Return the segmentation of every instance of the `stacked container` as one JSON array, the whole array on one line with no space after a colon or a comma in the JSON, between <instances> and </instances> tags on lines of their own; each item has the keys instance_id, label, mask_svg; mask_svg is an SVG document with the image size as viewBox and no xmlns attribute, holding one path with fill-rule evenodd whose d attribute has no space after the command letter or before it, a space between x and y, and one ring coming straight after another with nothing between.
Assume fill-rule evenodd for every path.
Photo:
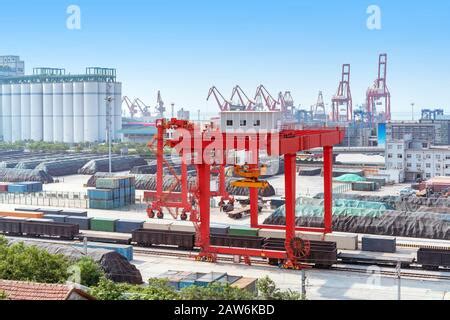
<instances>
[{"instance_id":1,"label":"stacked container","mask_svg":"<svg viewBox=\"0 0 450 320\"><path fill-rule=\"evenodd\" d=\"M117 208L121 208L135 203L135 177L113 177L111 178L100 178L96 180L96 189L92 189L88 190L89 203L89 207L95 209L105 209L109 210Z\"/></svg>"},{"instance_id":2,"label":"stacked container","mask_svg":"<svg viewBox=\"0 0 450 320\"><path fill-rule=\"evenodd\" d=\"M8 192L13 193L27 193L38 192L42 191L42 183L40 182L20 182L18 183L10 184L6 187L8 187Z\"/></svg>"}]
</instances>

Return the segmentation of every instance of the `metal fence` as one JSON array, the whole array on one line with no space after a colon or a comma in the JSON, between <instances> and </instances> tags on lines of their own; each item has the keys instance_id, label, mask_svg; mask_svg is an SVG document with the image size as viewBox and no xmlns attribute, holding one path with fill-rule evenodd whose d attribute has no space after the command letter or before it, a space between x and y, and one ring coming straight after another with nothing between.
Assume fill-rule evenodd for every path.
<instances>
[{"instance_id":1,"label":"metal fence","mask_svg":"<svg viewBox=\"0 0 450 320\"><path fill-rule=\"evenodd\" d=\"M27 193L0 193L0 203L5 204L31 205L44 206L66 207L75 208L80 208L84 209L88 208L88 198L87 193L81 192L48 191L43 192Z\"/></svg>"},{"instance_id":2,"label":"metal fence","mask_svg":"<svg viewBox=\"0 0 450 320\"><path fill-rule=\"evenodd\" d=\"M350 183L346 183L344 184L340 184L333 188L333 194L342 194L344 193L352 190L352 184Z\"/></svg>"}]
</instances>

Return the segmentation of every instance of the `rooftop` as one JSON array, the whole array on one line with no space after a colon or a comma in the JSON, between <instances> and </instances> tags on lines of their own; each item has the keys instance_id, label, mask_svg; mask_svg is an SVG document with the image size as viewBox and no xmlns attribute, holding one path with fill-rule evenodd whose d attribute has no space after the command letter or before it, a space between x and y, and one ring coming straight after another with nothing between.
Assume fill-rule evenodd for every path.
<instances>
[{"instance_id":1,"label":"rooftop","mask_svg":"<svg viewBox=\"0 0 450 320\"><path fill-rule=\"evenodd\" d=\"M93 300L94 298L83 291L72 286L63 284L46 284L30 282L6 280L0 280L0 291L4 291L7 296L7 299L12 300L69 300L75 296L76 299L89 300Z\"/></svg>"}]
</instances>

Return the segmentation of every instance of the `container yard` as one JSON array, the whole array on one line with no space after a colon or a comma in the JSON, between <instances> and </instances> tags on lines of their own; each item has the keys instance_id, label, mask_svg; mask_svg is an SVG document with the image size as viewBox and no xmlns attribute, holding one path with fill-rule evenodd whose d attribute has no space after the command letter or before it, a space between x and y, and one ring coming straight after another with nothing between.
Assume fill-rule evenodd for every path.
<instances>
[{"instance_id":1,"label":"container yard","mask_svg":"<svg viewBox=\"0 0 450 320\"><path fill-rule=\"evenodd\" d=\"M140 300L171 319L233 317L282 319L308 307L308 300L450 300L450 114L442 85L448 83L448 45L435 39L448 38L449 20L433 13L450 11L450 5L426 4L420 11L411 4L406 15L422 24L402 28L404 9L397 4L364 4L286 1L251 4L220 1L206 5L189 1L112 3L103 8L95 3L73 4L61 11L46 2L32 8L36 16L46 16L46 27L29 25L35 20L15 2L3 4L8 16L0 22L6 31L0 58L0 304L7 305L9 300ZM147 12L158 13L148 20ZM122 23L112 22L119 15Z\"/></svg>"}]
</instances>

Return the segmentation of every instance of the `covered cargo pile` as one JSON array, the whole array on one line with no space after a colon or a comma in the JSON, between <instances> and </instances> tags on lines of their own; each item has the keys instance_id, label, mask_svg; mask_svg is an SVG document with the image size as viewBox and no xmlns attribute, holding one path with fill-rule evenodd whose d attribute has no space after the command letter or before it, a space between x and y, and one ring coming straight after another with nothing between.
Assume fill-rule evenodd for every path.
<instances>
[{"instance_id":1,"label":"covered cargo pile","mask_svg":"<svg viewBox=\"0 0 450 320\"><path fill-rule=\"evenodd\" d=\"M119 156L112 158L112 171L115 172L131 170L135 166L147 165L147 163L142 157L138 156ZM87 163L79 170L79 174L94 174L98 172L109 172L109 158L105 158L101 159L92 160Z\"/></svg>"},{"instance_id":2,"label":"covered cargo pile","mask_svg":"<svg viewBox=\"0 0 450 320\"><path fill-rule=\"evenodd\" d=\"M359 175L353 174L344 174L334 179L335 181L342 182L356 182L365 181L367 180L363 177Z\"/></svg>"},{"instance_id":3,"label":"covered cargo pile","mask_svg":"<svg viewBox=\"0 0 450 320\"><path fill-rule=\"evenodd\" d=\"M131 174L155 174L157 170L157 169L156 165L140 165L142 166L137 166L133 167L130 171Z\"/></svg>"},{"instance_id":4,"label":"covered cargo pile","mask_svg":"<svg viewBox=\"0 0 450 320\"><path fill-rule=\"evenodd\" d=\"M132 284L142 284L142 277L138 269L132 264L122 255L112 250L92 249L88 249L87 255L100 265L106 276L109 279L116 282L126 282ZM82 251L84 249L78 249L69 245L55 244L45 242L17 239L8 239L9 246L10 245L17 242L23 242L25 245L34 246L41 248L52 254L61 254L67 257L72 261L78 260L85 256Z\"/></svg>"},{"instance_id":5,"label":"covered cargo pile","mask_svg":"<svg viewBox=\"0 0 450 320\"><path fill-rule=\"evenodd\" d=\"M11 169L5 168L0 170L0 181L7 182L15 182L32 181L36 181L44 183L54 183L53 177L46 172L41 170L17 169Z\"/></svg>"},{"instance_id":6,"label":"covered cargo pile","mask_svg":"<svg viewBox=\"0 0 450 320\"><path fill-rule=\"evenodd\" d=\"M135 177L136 190L149 190L153 191L156 190L156 175L146 175L134 175ZM231 181L236 180L232 178L226 178L226 187L228 192L232 195L244 196L248 196L249 193L247 188L235 187L231 186ZM113 174L105 173L97 173L89 179L87 183L88 187L95 187L97 179L105 177L113 177ZM275 189L269 184L268 188L259 190L259 195L263 197L269 197L275 195ZM174 177L167 175L164 176L163 188L166 190L170 188L174 181ZM197 177L190 176L188 180L189 188L193 190L197 182ZM180 187L179 184L172 192L180 192Z\"/></svg>"},{"instance_id":7,"label":"covered cargo pile","mask_svg":"<svg viewBox=\"0 0 450 320\"><path fill-rule=\"evenodd\" d=\"M450 240L450 215L421 212L405 212L392 210L384 203L375 203L363 201L350 201L343 199L333 200L333 230L343 232L384 235L389 236L424 238ZM323 202L314 202L320 199L305 200L307 198L298 198L296 204L296 225L306 227L323 227ZM268 224L281 225L285 224L285 206L281 206L269 217L263 223Z\"/></svg>"},{"instance_id":8,"label":"covered cargo pile","mask_svg":"<svg viewBox=\"0 0 450 320\"><path fill-rule=\"evenodd\" d=\"M96 189L88 189L89 207L93 209L108 209L121 208L135 203L135 178L131 176L127 177L118 177L100 178L96 180Z\"/></svg>"},{"instance_id":9,"label":"covered cargo pile","mask_svg":"<svg viewBox=\"0 0 450 320\"><path fill-rule=\"evenodd\" d=\"M89 162L89 159L69 159L67 160L53 161L43 162L39 164L36 168L38 170L42 170L53 176L61 176L72 175L77 174L79 169Z\"/></svg>"}]
</instances>

